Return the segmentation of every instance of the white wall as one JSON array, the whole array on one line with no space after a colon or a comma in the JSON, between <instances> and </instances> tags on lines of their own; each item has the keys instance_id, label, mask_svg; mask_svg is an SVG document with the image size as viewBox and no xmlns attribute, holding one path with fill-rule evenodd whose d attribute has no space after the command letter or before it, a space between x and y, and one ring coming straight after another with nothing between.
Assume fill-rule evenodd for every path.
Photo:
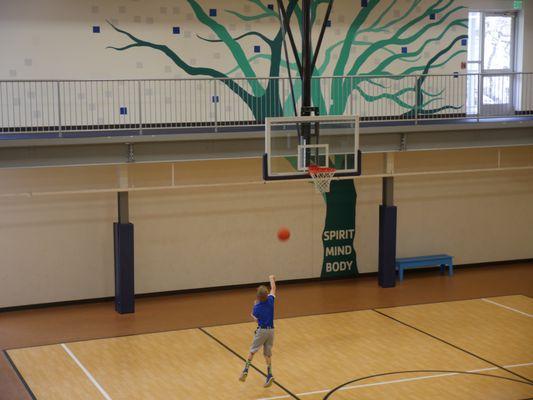
<instances>
[{"instance_id":1,"label":"white wall","mask_svg":"<svg viewBox=\"0 0 533 400\"><path fill-rule=\"evenodd\" d=\"M24 0L1 0L0 5L0 53L9 55L0 59L0 79L94 79L175 78L188 76L174 62L157 50L146 48L133 48L123 52L106 49L107 46L124 46L131 43L130 39L112 29L106 20L146 41L167 45L192 66L212 67L224 72L232 70L237 64L224 43L208 43L198 38L197 35L210 39L217 39L215 32L199 22L187 0L169 0L124 2L99 0L72 1L68 0ZM272 39L279 30L279 22L275 16L247 22L225 11L230 10L249 16L264 13L261 9L250 2L236 2L228 0L198 0L205 11L215 7L217 15L214 19L226 28L231 35L236 36L255 30ZM331 27L327 29L321 60L325 57L327 48L345 38L350 24L361 9L361 1L351 0L336 2L331 18ZM366 31L388 7L388 2L381 2L361 29L366 30L355 38L360 42L373 42L389 37L393 31ZM270 51L266 43L253 35L239 41L247 58L255 56L254 45L261 45L261 54L268 55ZM421 62L430 58L435 52L463 29L455 26L438 42L431 43L421 54ZM378 26L403 16L412 2L407 0L399 0ZM257 76L269 76L269 61L261 57L250 61L251 67ZM360 72L367 72L382 61L388 53L381 51L368 58ZM407 45L410 51L441 32L442 28L436 27L419 39ZM434 1L424 0L395 29L425 11ZM442 68L437 72L457 72L464 57L458 57L447 67ZM332 74L341 46L333 48L327 74ZM391 73L398 72L414 64L397 60L392 67ZM432 20L426 19L407 30L406 37L422 28ZM320 18L325 14L326 6L321 5L314 36L318 38ZM466 17L466 10L458 10L449 17L448 21ZM352 60L367 46L359 44L353 47ZM399 53L402 45L390 45L392 53ZM446 12L469 1L456 1ZM101 33L92 33L92 26L100 26ZM237 69L231 76L248 75ZM180 27L180 34L173 34L172 27ZM263 4L276 3L264 0ZM444 11L436 20L444 16Z\"/></svg>"}]
</instances>

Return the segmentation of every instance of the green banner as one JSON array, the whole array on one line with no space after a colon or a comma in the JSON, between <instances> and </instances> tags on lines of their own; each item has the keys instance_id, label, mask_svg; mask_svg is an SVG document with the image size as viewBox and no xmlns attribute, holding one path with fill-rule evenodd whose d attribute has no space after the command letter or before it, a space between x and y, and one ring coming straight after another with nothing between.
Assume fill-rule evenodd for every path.
<instances>
[{"instance_id":1,"label":"green banner","mask_svg":"<svg viewBox=\"0 0 533 400\"><path fill-rule=\"evenodd\" d=\"M356 192L353 180L335 180L331 182L330 192L325 194L326 206L327 207L325 224L322 236L324 251L321 278L331 277L356 276L358 273L354 243L355 235Z\"/></svg>"}]
</instances>

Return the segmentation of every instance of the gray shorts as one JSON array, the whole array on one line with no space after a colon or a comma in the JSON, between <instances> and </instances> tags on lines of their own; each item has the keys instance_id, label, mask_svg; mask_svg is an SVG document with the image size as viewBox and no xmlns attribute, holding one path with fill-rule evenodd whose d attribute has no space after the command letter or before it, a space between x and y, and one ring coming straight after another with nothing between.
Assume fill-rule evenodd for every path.
<instances>
[{"instance_id":1,"label":"gray shorts","mask_svg":"<svg viewBox=\"0 0 533 400\"><path fill-rule=\"evenodd\" d=\"M270 357L272 354L272 349L274 342L274 329L269 329L257 328L254 337L253 342L250 348L250 353L255 354L263 345L263 351L264 355Z\"/></svg>"}]
</instances>

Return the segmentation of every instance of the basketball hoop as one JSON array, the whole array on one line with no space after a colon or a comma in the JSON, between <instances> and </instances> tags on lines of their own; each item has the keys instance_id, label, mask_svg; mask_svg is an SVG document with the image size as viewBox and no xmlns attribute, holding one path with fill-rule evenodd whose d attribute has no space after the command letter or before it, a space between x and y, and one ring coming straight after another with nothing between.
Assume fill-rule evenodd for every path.
<instances>
[{"instance_id":1,"label":"basketball hoop","mask_svg":"<svg viewBox=\"0 0 533 400\"><path fill-rule=\"evenodd\" d=\"M308 170L314 182L316 191L323 194L330 191L330 183L334 176L336 169L328 167L320 167L316 165L310 165Z\"/></svg>"}]
</instances>

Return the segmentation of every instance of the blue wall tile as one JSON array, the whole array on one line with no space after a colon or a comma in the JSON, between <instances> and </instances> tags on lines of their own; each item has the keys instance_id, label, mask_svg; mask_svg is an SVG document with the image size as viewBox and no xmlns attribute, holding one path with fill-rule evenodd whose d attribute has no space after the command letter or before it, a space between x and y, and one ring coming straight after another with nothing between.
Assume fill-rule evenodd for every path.
<instances>
[{"instance_id":1,"label":"blue wall tile","mask_svg":"<svg viewBox=\"0 0 533 400\"><path fill-rule=\"evenodd\" d=\"M254 53L260 53L261 51L261 47L259 45L255 45L254 48Z\"/></svg>"},{"instance_id":2,"label":"blue wall tile","mask_svg":"<svg viewBox=\"0 0 533 400\"><path fill-rule=\"evenodd\" d=\"M93 26L92 28L92 32L95 33L100 33L100 26Z\"/></svg>"},{"instance_id":3,"label":"blue wall tile","mask_svg":"<svg viewBox=\"0 0 533 400\"><path fill-rule=\"evenodd\" d=\"M210 9L209 12L209 16L214 17L218 16L217 15L217 9Z\"/></svg>"},{"instance_id":4,"label":"blue wall tile","mask_svg":"<svg viewBox=\"0 0 533 400\"><path fill-rule=\"evenodd\" d=\"M329 21L326 21L326 27L331 27L332 25L332 24L331 20L327 20Z\"/></svg>"},{"instance_id":5,"label":"blue wall tile","mask_svg":"<svg viewBox=\"0 0 533 400\"><path fill-rule=\"evenodd\" d=\"M466 46L467 44L467 39L465 38L461 40L461 45Z\"/></svg>"},{"instance_id":6,"label":"blue wall tile","mask_svg":"<svg viewBox=\"0 0 533 400\"><path fill-rule=\"evenodd\" d=\"M127 107L120 107L120 115L127 115Z\"/></svg>"},{"instance_id":7,"label":"blue wall tile","mask_svg":"<svg viewBox=\"0 0 533 400\"><path fill-rule=\"evenodd\" d=\"M218 95L216 96L212 96L212 102L214 103L218 103L219 101L219 97Z\"/></svg>"},{"instance_id":8,"label":"blue wall tile","mask_svg":"<svg viewBox=\"0 0 533 400\"><path fill-rule=\"evenodd\" d=\"M361 7L367 7L368 5L368 0L361 0Z\"/></svg>"},{"instance_id":9,"label":"blue wall tile","mask_svg":"<svg viewBox=\"0 0 533 400\"><path fill-rule=\"evenodd\" d=\"M406 54L408 51L407 47L402 47L401 50L402 54Z\"/></svg>"},{"instance_id":10,"label":"blue wall tile","mask_svg":"<svg viewBox=\"0 0 533 400\"><path fill-rule=\"evenodd\" d=\"M436 14L433 13L429 15L429 19L432 20L436 20Z\"/></svg>"},{"instance_id":11,"label":"blue wall tile","mask_svg":"<svg viewBox=\"0 0 533 400\"><path fill-rule=\"evenodd\" d=\"M173 30L173 34L179 34L181 33L180 28L181 27L173 27L172 32Z\"/></svg>"}]
</instances>

